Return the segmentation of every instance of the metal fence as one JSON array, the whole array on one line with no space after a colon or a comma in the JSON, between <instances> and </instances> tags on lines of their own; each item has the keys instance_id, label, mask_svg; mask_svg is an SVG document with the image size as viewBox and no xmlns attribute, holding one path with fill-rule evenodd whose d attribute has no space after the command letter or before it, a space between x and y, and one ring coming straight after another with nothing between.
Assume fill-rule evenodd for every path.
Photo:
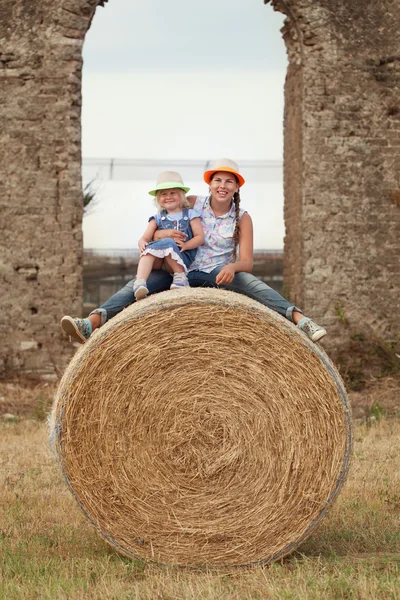
<instances>
[{"instance_id":1,"label":"metal fence","mask_svg":"<svg viewBox=\"0 0 400 600\"><path fill-rule=\"evenodd\" d=\"M97 179L113 181L136 181L156 179L159 172L165 170L175 170L184 172L186 180L198 180L209 164L209 160L165 159L129 159L107 158L84 158L82 163L83 175L83 180L87 182ZM273 181L282 181L283 175L283 162L279 160L262 160L256 161L242 160L237 162L240 169L251 182Z\"/></svg>"}]
</instances>

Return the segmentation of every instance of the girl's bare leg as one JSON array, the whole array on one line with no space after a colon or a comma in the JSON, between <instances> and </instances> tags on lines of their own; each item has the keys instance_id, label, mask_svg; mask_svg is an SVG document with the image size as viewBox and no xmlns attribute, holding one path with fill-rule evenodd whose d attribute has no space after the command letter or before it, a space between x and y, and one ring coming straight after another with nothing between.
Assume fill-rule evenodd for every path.
<instances>
[{"instance_id":1,"label":"girl's bare leg","mask_svg":"<svg viewBox=\"0 0 400 600\"><path fill-rule=\"evenodd\" d=\"M297 311L293 311L292 317L293 319L293 321L296 325L303 317L304 319L304 314L301 313Z\"/></svg>"},{"instance_id":2,"label":"girl's bare leg","mask_svg":"<svg viewBox=\"0 0 400 600\"><path fill-rule=\"evenodd\" d=\"M101 315L96 313L95 314L89 315L88 319L90 322L92 326L92 329L93 331L99 327L100 327L101 323Z\"/></svg>"},{"instance_id":3,"label":"girl's bare leg","mask_svg":"<svg viewBox=\"0 0 400 600\"><path fill-rule=\"evenodd\" d=\"M142 279L147 280L153 268L156 257L150 254L142 256L139 260L136 277L138 279Z\"/></svg>"},{"instance_id":4,"label":"girl's bare leg","mask_svg":"<svg viewBox=\"0 0 400 600\"><path fill-rule=\"evenodd\" d=\"M169 256L164 258L166 266L167 271L173 273L173 281L171 285L171 289L184 289L190 286L187 277L186 272L183 266Z\"/></svg>"},{"instance_id":5,"label":"girl's bare leg","mask_svg":"<svg viewBox=\"0 0 400 600\"><path fill-rule=\"evenodd\" d=\"M183 273L186 271L185 270L182 265L180 265L177 261L173 259L169 256L165 256L167 257L164 257L164 262L166 265L167 271L171 273Z\"/></svg>"}]
</instances>

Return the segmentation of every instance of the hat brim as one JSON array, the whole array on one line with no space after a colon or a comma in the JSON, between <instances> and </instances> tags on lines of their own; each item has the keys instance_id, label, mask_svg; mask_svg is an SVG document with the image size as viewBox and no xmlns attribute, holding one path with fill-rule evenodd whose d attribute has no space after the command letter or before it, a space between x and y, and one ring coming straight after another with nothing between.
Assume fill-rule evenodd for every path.
<instances>
[{"instance_id":1,"label":"hat brim","mask_svg":"<svg viewBox=\"0 0 400 600\"><path fill-rule=\"evenodd\" d=\"M160 184L154 189L148 192L150 196L156 196L157 191L169 189L181 189L186 193L190 191L190 188L183 185L178 182L165 182L161 184Z\"/></svg>"},{"instance_id":2,"label":"hat brim","mask_svg":"<svg viewBox=\"0 0 400 600\"><path fill-rule=\"evenodd\" d=\"M209 170L204 173L204 181L208 184L210 184L212 175L215 173L220 172L227 172L232 173L236 176L239 181L239 187L240 187L245 184L245 180L238 172L231 168L222 166L215 169Z\"/></svg>"}]
</instances>

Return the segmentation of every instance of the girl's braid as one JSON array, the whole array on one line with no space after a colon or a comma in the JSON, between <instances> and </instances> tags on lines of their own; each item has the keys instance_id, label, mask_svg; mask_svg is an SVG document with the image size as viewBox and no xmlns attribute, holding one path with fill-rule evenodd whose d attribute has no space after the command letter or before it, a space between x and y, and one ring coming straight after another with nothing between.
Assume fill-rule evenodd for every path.
<instances>
[{"instance_id":1,"label":"girl's braid","mask_svg":"<svg viewBox=\"0 0 400 600\"><path fill-rule=\"evenodd\" d=\"M239 236L240 232L239 228L240 212L240 200L241 200L239 191L236 191L233 197L233 201L235 206L235 227L233 235L233 241L234 247L232 257L232 262L235 262L237 257L237 246L239 242Z\"/></svg>"}]
</instances>

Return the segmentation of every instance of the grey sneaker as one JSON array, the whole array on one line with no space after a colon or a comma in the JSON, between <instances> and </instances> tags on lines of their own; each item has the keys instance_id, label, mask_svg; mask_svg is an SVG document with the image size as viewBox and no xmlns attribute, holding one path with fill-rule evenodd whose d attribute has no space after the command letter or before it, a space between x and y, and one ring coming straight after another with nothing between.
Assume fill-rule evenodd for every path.
<instances>
[{"instance_id":1,"label":"grey sneaker","mask_svg":"<svg viewBox=\"0 0 400 600\"><path fill-rule=\"evenodd\" d=\"M326 330L322 327L316 324L315 322L308 318L304 318L299 321L298 326L313 342L317 342L321 339L327 334Z\"/></svg>"},{"instance_id":2,"label":"grey sneaker","mask_svg":"<svg viewBox=\"0 0 400 600\"><path fill-rule=\"evenodd\" d=\"M188 287L189 287L189 282L187 277L185 273L175 273L173 276L173 281L170 287L170 289L182 289Z\"/></svg>"},{"instance_id":3,"label":"grey sneaker","mask_svg":"<svg viewBox=\"0 0 400 600\"><path fill-rule=\"evenodd\" d=\"M143 280L137 280L134 285L133 288L134 295L136 299L136 300L140 300L144 298L148 295L149 291L146 284L146 282L143 278Z\"/></svg>"},{"instance_id":4,"label":"grey sneaker","mask_svg":"<svg viewBox=\"0 0 400 600\"><path fill-rule=\"evenodd\" d=\"M65 333L67 333L70 339L70 341L75 340L81 344L85 343L90 336L92 332L92 330L85 319L75 318L68 316L64 316L61 320L61 326Z\"/></svg>"}]
</instances>

